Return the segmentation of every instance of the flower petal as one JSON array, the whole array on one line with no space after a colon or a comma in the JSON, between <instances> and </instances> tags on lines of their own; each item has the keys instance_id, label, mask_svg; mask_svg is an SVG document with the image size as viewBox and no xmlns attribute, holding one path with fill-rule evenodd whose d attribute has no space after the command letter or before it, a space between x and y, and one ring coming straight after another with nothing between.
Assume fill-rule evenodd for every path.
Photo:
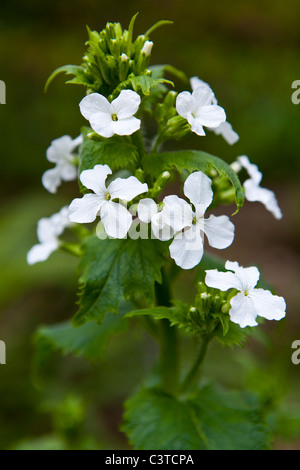
<instances>
[{"instance_id":1,"label":"flower petal","mask_svg":"<svg viewBox=\"0 0 300 470\"><path fill-rule=\"evenodd\" d=\"M196 212L199 216L204 214L207 207L211 204L213 197L213 192L211 188L212 180L200 170L189 175L185 181L184 186L184 193L185 195L197 209Z\"/></svg>"},{"instance_id":2,"label":"flower petal","mask_svg":"<svg viewBox=\"0 0 300 470\"><path fill-rule=\"evenodd\" d=\"M118 119L122 119L127 118L133 116L137 112L141 102L141 98L135 91L131 90L122 90L118 97L112 101L111 105L112 113L117 115Z\"/></svg>"},{"instance_id":3,"label":"flower petal","mask_svg":"<svg viewBox=\"0 0 300 470\"><path fill-rule=\"evenodd\" d=\"M78 171L77 166L73 165L74 164L65 163L65 164L57 166L60 171L61 179L64 181L72 181L76 179L77 179L78 173Z\"/></svg>"},{"instance_id":4,"label":"flower petal","mask_svg":"<svg viewBox=\"0 0 300 470\"><path fill-rule=\"evenodd\" d=\"M191 207L185 200L180 198L176 195L171 195L165 197L163 201L164 205L162 212L162 222L167 225L173 228L175 232L179 231L187 227L191 227L193 218L193 212Z\"/></svg>"},{"instance_id":5,"label":"flower petal","mask_svg":"<svg viewBox=\"0 0 300 470\"><path fill-rule=\"evenodd\" d=\"M150 198L147 198L140 200L138 206L138 217L142 222L146 223L150 223L152 218L155 214L157 214L158 210L156 202L152 199Z\"/></svg>"},{"instance_id":6,"label":"flower petal","mask_svg":"<svg viewBox=\"0 0 300 470\"><path fill-rule=\"evenodd\" d=\"M195 133L200 136L205 136L206 134L202 125L200 121L196 118L195 118L191 115L186 118L191 126L191 131Z\"/></svg>"},{"instance_id":7,"label":"flower petal","mask_svg":"<svg viewBox=\"0 0 300 470\"><path fill-rule=\"evenodd\" d=\"M247 326L255 326L258 324L255 320L257 315L256 311L255 306L250 296L246 296L242 293L238 293L237 295L233 297L230 301L231 308L229 311L229 315L232 322L239 324L240 327L243 328Z\"/></svg>"},{"instance_id":8,"label":"flower petal","mask_svg":"<svg viewBox=\"0 0 300 470\"><path fill-rule=\"evenodd\" d=\"M111 115L111 105L106 98L102 95L98 93L91 93L84 97L79 104L81 114L89 121L93 115L100 112L106 114Z\"/></svg>"},{"instance_id":9,"label":"flower petal","mask_svg":"<svg viewBox=\"0 0 300 470\"><path fill-rule=\"evenodd\" d=\"M103 137L108 138L113 137L114 133L112 126L113 122L111 115L109 114L99 112L94 114L90 117L90 124L92 128L95 132Z\"/></svg>"},{"instance_id":10,"label":"flower petal","mask_svg":"<svg viewBox=\"0 0 300 470\"><path fill-rule=\"evenodd\" d=\"M50 169L45 171L42 176L42 184L46 190L53 194L56 193L58 187L61 183L61 177L60 170L57 165L56 167Z\"/></svg>"},{"instance_id":11,"label":"flower petal","mask_svg":"<svg viewBox=\"0 0 300 470\"><path fill-rule=\"evenodd\" d=\"M183 269L190 269L197 265L200 261L203 255L203 244L200 232L196 228L194 224L191 228L187 229L183 232L178 233L175 237L169 248L170 250L170 256L174 259L175 263Z\"/></svg>"},{"instance_id":12,"label":"flower petal","mask_svg":"<svg viewBox=\"0 0 300 470\"><path fill-rule=\"evenodd\" d=\"M188 91L184 91L180 93L179 93L176 99L176 109L179 115L180 115L186 119L190 114L193 108L195 103L191 93L187 92Z\"/></svg>"},{"instance_id":13,"label":"flower petal","mask_svg":"<svg viewBox=\"0 0 300 470\"><path fill-rule=\"evenodd\" d=\"M216 269L211 270L206 270L206 274L205 283L210 287L225 291L229 289L234 288L240 290L241 284L238 278L234 273L228 272L221 272Z\"/></svg>"},{"instance_id":14,"label":"flower petal","mask_svg":"<svg viewBox=\"0 0 300 470\"><path fill-rule=\"evenodd\" d=\"M209 244L214 248L220 249L224 249L231 245L234 239L234 234L235 228L234 224L230 221L229 217L224 215L222 216L217 216L211 215L210 217L204 220L203 227L204 232L208 239Z\"/></svg>"},{"instance_id":15,"label":"flower petal","mask_svg":"<svg viewBox=\"0 0 300 470\"><path fill-rule=\"evenodd\" d=\"M196 87L192 94L192 96L197 104L197 108L196 109L202 108L204 106L208 106L212 105L214 97L214 93L210 87L207 83L203 82L202 84Z\"/></svg>"},{"instance_id":16,"label":"flower petal","mask_svg":"<svg viewBox=\"0 0 300 470\"><path fill-rule=\"evenodd\" d=\"M73 141L71 137L67 135L63 136L53 140L48 148L46 152L46 156L47 160L53 163L59 163L60 161L65 159L74 150L74 146Z\"/></svg>"},{"instance_id":17,"label":"flower petal","mask_svg":"<svg viewBox=\"0 0 300 470\"><path fill-rule=\"evenodd\" d=\"M249 296L252 300L255 306L256 314L269 320L280 320L285 316L286 312L286 304L284 298L273 294L268 290L259 288L252 290L249 294Z\"/></svg>"},{"instance_id":18,"label":"flower petal","mask_svg":"<svg viewBox=\"0 0 300 470\"><path fill-rule=\"evenodd\" d=\"M248 292L255 288L260 276L260 273L257 267L255 266L245 268L241 266L236 262L227 261L225 264L226 269L234 271L236 275L239 279L241 283L241 291Z\"/></svg>"},{"instance_id":19,"label":"flower petal","mask_svg":"<svg viewBox=\"0 0 300 470\"><path fill-rule=\"evenodd\" d=\"M74 199L71 203L69 207L69 217L71 222L82 223L89 223L94 221L103 203L103 198L102 198L95 194L87 194L80 198Z\"/></svg>"},{"instance_id":20,"label":"flower petal","mask_svg":"<svg viewBox=\"0 0 300 470\"><path fill-rule=\"evenodd\" d=\"M107 189L107 190L111 196L111 200L117 198L123 200L130 201L139 195L148 191L148 185L145 183L141 183L135 176L131 176L127 178L117 178L111 182Z\"/></svg>"},{"instance_id":21,"label":"flower petal","mask_svg":"<svg viewBox=\"0 0 300 470\"><path fill-rule=\"evenodd\" d=\"M27 256L27 263L30 265L47 260L53 251L54 252L58 247L59 243L58 241L54 241L50 243L37 244L35 245L28 251Z\"/></svg>"},{"instance_id":22,"label":"flower petal","mask_svg":"<svg viewBox=\"0 0 300 470\"><path fill-rule=\"evenodd\" d=\"M263 204L267 210L271 212L276 219L282 219L282 212L279 206L274 192L266 188L263 188L257 185L253 180L249 179L244 182L245 194L246 199L251 202L259 202Z\"/></svg>"},{"instance_id":23,"label":"flower petal","mask_svg":"<svg viewBox=\"0 0 300 470\"><path fill-rule=\"evenodd\" d=\"M152 216L151 223L151 227L154 237L162 241L166 241L171 239L174 235L174 229L170 226L165 223L163 216L163 212L158 212Z\"/></svg>"},{"instance_id":24,"label":"flower petal","mask_svg":"<svg viewBox=\"0 0 300 470\"><path fill-rule=\"evenodd\" d=\"M126 135L131 135L135 132L140 129L141 121L141 120L134 117L126 117L128 118L120 119L117 121L112 121L111 124L111 130L113 133L121 136Z\"/></svg>"},{"instance_id":25,"label":"flower petal","mask_svg":"<svg viewBox=\"0 0 300 470\"><path fill-rule=\"evenodd\" d=\"M220 124L226 120L226 115L224 109L218 105L206 105L197 108L195 115L195 119L202 125L210 128L214 128L219 126Z\"/></svg>"},{"instance_id":26,"label":"flower petal","mask_svg":"<svg viewBox=\"0 0 300 470\"><path fill-rule=\"evenodd\" d=\"M225 121L224 121L217 127L212 129L215 133L217 135L221 135L228 144L231 145L235 144L239 139L239 135L233 130L232 126L229 122Z\"/></svg>"},{"instance_id":27,"label":"flower petal","mask_svg":"<svg viewBox=\"0 0 300 470\"><path fill-rule=\"evenodd\" d=\"M131 225L132 221L132 216L126 208L120 204L111 201L107 201L102 205L100 213L101 220L104 226L106 232L110 237L115 238L121 239L125 237Z\"/></svg>"},{"instance_id":28,"label":"flower petal","mask_svg":"<svg viewBox=\"0 0 300 470\"><path fill-rule=\"evenodd\" d=\"M95 193L104 197L107 191L105 184L106 179L108 175L112 174L112 172L108 165L102 165L98 164L100 165L95 165L93 169L85 170L81 172L80 177L81 182L86 188L90 189L95 192Z\"/></svg>"}]
</instances>

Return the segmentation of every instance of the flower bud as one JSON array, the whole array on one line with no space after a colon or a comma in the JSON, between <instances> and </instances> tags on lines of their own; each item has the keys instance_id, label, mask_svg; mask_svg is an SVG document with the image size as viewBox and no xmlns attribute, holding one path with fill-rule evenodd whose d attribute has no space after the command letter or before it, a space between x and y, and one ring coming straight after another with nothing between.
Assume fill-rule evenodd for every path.
<instances>
[{"instance_id":1,"label":"flower bud","mask_svg":"<svg viewBox=\"0 0 300 470\"><path fill-rule=\"evenodd\" d=\"M146 41L143 46L142 50L141 51L142 55L143 53L147 56L148 56L152 53L151 52L153 46L153 42L151 41Z\"/></svg>"}]
</instances>

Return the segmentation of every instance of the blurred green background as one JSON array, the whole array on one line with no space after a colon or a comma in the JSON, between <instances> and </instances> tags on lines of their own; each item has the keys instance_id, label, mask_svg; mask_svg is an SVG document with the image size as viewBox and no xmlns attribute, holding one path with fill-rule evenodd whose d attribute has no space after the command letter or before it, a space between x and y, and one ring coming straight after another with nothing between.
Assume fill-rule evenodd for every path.
<instances>
[{"instance_id":1,"label":"blurred green background","mask_svg":"<svg viewBox=\"0 0 300 470\"><path fill-rule=\"evenodd\" d=\"M36 241L36 222L40 217L50 215L77 195L76 183L63 184L55 196L48 194L41 185L41 175L49 166L44 154L52 139L67 134L76 137L85 121L80 114L78 104L84 93L84 88L64 84L63 76L53 82L46 95L43 90L46 79L56 67L66 64L80 64L87 36L85 27L101 30L107 21L119 21L127 28L131 16L139 11L134 34L141 34L159 19L171 19L175 23L153 32L152 64L170 63L190 76L197 75L210 84L234 129L240 134L240 140L233 148L211 132L205 139L193 138L189 144L232 162L238 155L245 154L264 172L263 185L275 191L285 217L278 223L260 204L248 204L235 216L236 240L223 254L226 259L238 260L242 265L253 264L260 266L266 279L287 302L287 318L278 325L265 325L268 341L255 339L246 348L224 351L215 345L211 348L206 367L206 375L232 386L243 387L247 384L263 393L266 400L278 401L279 411L271 420L275 435L274 448L300 449L299 405L300 367L291 363L292 341L300 339L299 248L300 221L299 210L299 167L300 106L292 103L292 82L300 78L300 32L298 22L300 7L299 1L205 1L155 0L149 1L43 0L2 0L0 20L0 79L6 83L6 104L0 106L1 158L2 179L1 184L0 258L1 262L0 297L0 338L7 344L7 364L0 366L0 448L125 448L127 443L118 431L123 401L153 363L154 345L137 330L119 336L111 343L105 362L94 366L82 359L54 355L37 370L33 334L38 326L62 321L71 317L76 311L76 261L66 254L54 253L48 262L31 267L26 266L26 252ZM183 292L188 295L187 282Z\"/></svg>"}]
</instances>

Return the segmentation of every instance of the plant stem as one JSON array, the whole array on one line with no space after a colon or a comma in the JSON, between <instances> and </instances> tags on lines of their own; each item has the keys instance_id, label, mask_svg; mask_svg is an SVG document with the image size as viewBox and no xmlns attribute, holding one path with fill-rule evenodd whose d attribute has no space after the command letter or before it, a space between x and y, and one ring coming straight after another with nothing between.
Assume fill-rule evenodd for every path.
<instances>
[{"instance_id":1,"label":"plant stem","mask_svg":"<svg viewBox=\"0 0 300 470\"><path fill-rule=\"evenodd\" d=\"M202 364L206 354L209 342L210 342L214 335L216 325L211 331L204 335L203 334L202 340L199 351L197 357L195 361L183 382L180 389L181 394L185 393L194 385L196 381L199 377L200 368Z\"/></svg>"},{"instance_id":2,"label":"plant stem","mask_svg":"<svg viewBox=\"0 0 300 470\"><path fill-rule=\"evenodd\" d=\"M136 147L138 151L140 160L141 161L144 156L146 152L143 138L140 130L131 135L132 142Z\"/></svg>"},{"instance_id":3,"label":"plant stem","mask_svg":"<svg viewBox=\"0 0 300 470\"><path fill-rule=\"evenodd\" d=\"M160 321L160 343L161 347L160 356L160 362L162 382L163 387L166 392L172 394L176 393L178 386L179 367L178 352L178 341L177 330L175 327L171 327L169 321L165 319ZM162 274L162 284L156 284L156 297L157 305L168 307L171 307L171 300L169 284L165 271L163 269Z\"/></svg>"}]
</instances>

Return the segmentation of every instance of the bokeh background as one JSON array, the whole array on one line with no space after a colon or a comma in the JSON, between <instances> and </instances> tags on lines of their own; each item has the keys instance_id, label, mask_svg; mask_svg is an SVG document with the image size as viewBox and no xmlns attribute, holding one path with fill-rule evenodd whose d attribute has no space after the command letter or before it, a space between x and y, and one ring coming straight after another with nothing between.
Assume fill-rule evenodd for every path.
<instances>
[{"instance_id":1,"label":"bokeh background","mask_svg":"<svg viewBox=\"0 0 300 470\"><path fill-rule=\"evenodd\" d=\"M291 363L292 342L300 338L299 248L300 220L299 210L300 126L300 106L292 103L292 82L300 78L300 33L298 21L300 5L297 0L224 1L136 0L121 1L87 0L2 0L0 19L0 79L6 82L6 104L0 106L1 203L0 238L0 338L7 344L7 364L0 367L0 449L93 448L116 449L126 448L126 441L118 430L123 402L153 362L153 344L135 330L119 336L110 344L105 361L93 366L83 359L53 353L45 362L38 359L33 337L37 327L69 319L76 312L77 262L65 253L54 253L48 262L30 267L26 266L26 252L36 241L36 222L40 217L50 215L77 194L77 184L65 183L55 196L48 194L41 185L41 175L49 166L45 157L46 149L54 138L67 134L76 137L84 121L77 106L84 93L83 88L64 84L63 76L53 82L46 95L43 90L46 79L56 67L66 64L80 64L87 36L86 25L95 30L101 30L107 21L120 21L126 28L133 14L139 11L135 29L136 34L142 33L159 19L173 20L174 24L154 31L152 63L167 63L209 82L241 140L232 148L212 133L202 140L196 139L190 144L223 158L230 163L239 155L246 154L264 172L263 185L275 191L284 216L279 223L259 204L247 204L235 217L236 241L224 254L226 258L239 261L242 265L255 264L261 268L267 281L287 302L287 318L278 325L273 324L262 327L265 337L258 334L244 349L236 348L226 352L216 345L211 348L205 370L208 376L234 387L248 386L263 393L267 404L275 402L279 411L271 417L275 437L273 449L300 449L300 367ZM182 284L188 296L188 284Z\"/></svg>"}]
</instances>

